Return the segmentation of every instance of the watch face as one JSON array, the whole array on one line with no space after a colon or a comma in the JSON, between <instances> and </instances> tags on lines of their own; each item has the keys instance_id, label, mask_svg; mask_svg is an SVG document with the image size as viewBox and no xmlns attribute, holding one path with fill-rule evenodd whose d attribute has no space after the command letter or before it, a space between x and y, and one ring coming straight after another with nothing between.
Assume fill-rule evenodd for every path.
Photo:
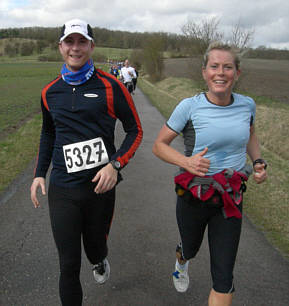
<instances>
[{"instance_id":1,"label":"watch face","mask_svg":"<svg viewBox=\"0 0 289 306\"><path fill-rule=\"evenodd\" d=\"M112 166L113 164L114 169L119 170L120 170L121 166L120 162L116 160L112 160L114 161L111 161Z\"/></svg>"},{"instance_id":2,"label":"watch face","mask_svg":"<svg viewBox=\"0 0 289 306\"><path fill-rule=\"evenodd\" d=\"M115 161L114 164L117 169L120 169L121 167L121 165L119 161Z\"/></svg>"}]
</instances>

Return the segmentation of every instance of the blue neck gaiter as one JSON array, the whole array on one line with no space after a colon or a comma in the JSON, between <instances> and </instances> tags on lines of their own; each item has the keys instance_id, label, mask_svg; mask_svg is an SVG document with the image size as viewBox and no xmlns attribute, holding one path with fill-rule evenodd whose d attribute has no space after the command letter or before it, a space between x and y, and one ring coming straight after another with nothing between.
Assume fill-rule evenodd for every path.
<instances>
[{"instance_id":1,"label":"blue neck gaiter","mask_svg":"<svg viewBox=\"0 0 289 306\"><path fill-rule=\"evenodd\" d=\"M78 85L82 84L88 80L93 74L94 70L94 67L92 59L89 59L84 66L80 67L82 68L76 72L73 72L68 69L65 63L64 63L62 67L61 72L62 77L65 82L71 85Z\"/></svg>"}]
</instances>

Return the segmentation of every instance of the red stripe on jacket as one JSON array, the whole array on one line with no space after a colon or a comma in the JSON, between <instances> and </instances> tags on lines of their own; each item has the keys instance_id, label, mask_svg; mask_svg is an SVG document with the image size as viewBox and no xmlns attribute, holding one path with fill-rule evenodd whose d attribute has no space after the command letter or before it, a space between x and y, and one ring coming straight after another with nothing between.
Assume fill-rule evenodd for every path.
<instances>
[{"instance_id":1,"label":"red stripe on jacket","mask_svg":"<svg viewBox=\"0 0 289 306\"><path fill-rule=\"evenodd\" d=\"M134 143L128 152L122 156L121 160L119 160L122 164L122 160L123 160L126 165L137 149L141 142L143 134L143 130L142 129L140 120L137 112L132 98L131 95L127 89L124 85L124 84L117 80L120 85L120 87L127 100L131 110L134 116L137 126L138 130L138 134L136 138Z\"/></svg>"},{"instance_id":2,"label":"red stripe on jacket","mask_svg":"<svg viewBox=\"0 0 289 306\"><path fill-rule=\"evenodd\" d=\"M113 101L114 99L113 95L113 91L111 83L105 78L101 77L98 73L98 78L104 83L106 90L107 104L108 110L108 114L115 119L116 119L116 117L114 109ZM97 68L97 72L100 72L105 75L106 74L102 71L99 71ZM109 76L111 76L110 74Z\"/></svg>"},{"instance_id":3,"label":"red stripe on jacket","mask_svg":"<svg viewBox=\"0 0 289 306\"><path fill-rule=\"evenodd\" d=\"M47 104L46 94L49 88L58 81L61 77L61 75L59 75L56 79L47 84L42 90L41 95L44 107L49 111L48 102ZM39 157L40 146L39 144L38 151L36 159L36 163L34 169L34 176L35 176L38 163Z\"/></svg>"},{"instance_id":4,"label":"red stripe on jacket","mask_svg":"<svg viewBox=\"0 0 289 306\"><path fill-rule=\"evenodd\" d=\"M117 160L121 163L121 167L127 164L129 160L134 154L140 144L142 139L143 133L140 120L137 112L132 98L126 87L116 78L109 73L97 69L97 71L107 77L112 78L117 82L121 89L126 99L135 119L137 125L138 133L136 138L133 144L127 152L122 157L118 157ZM108 110L112 117L116 119L115 111L114 113L113 99L113 95L112 86L109 81L99 75L97 76L108 86L109 90L107 90L108 98Z\"/></svg>"},{"instance_id":5,"label":"red stripe on jacket","mask_svg":"<svg viewBox=\"0 0 289 306\"><path fill-rule=\"evenodd\" d=\"M58 81L61 77L61 76L60 74L57 78L45 86L42 91L41 95L43 103L46 109L49 111L48 102L47 104L46 94L49 88Z\"/></svg>"}]
</instances>

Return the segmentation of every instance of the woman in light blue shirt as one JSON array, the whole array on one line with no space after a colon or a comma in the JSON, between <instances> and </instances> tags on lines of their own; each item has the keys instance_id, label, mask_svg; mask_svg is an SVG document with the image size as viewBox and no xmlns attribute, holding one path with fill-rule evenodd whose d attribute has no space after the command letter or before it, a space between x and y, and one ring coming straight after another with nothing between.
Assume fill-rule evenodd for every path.
<instances>
[{"instance_id":1,"label":"woman in light blue shirt","mask_svg":"<svg viewBox=\"0 0 289 306\"><path fill-rule=\"evenodd\" d=\"M165 162L179 166L183 174L199 182L204 178L208 180L199 184L200 197L193 196L190 188L183 188L177 189L177 205L176 212L181 241L177 247L176 254L177 258L173 275L173 281L177 292L185 292L189 285L188 264L190 259L195 257L201 245L205 229L208 225L208 238L210 250L211 266L211 272L213 284L209 297L209 306L217 305L228 306L232 304L232 295L234 291L233 278L233 270L238 247L241 229L241 221L242 203L232 200L233 194L230 182L214 191L211 197L206 200L202 199L202 191L211 188L210 182L216 178L227 180L226 174L229 168L241 182L241 175L246 163L246 153L253 161L254 179L257 183L262 183L266 178L266 163L262 158L254 127L256 107L252 98L231 92L241 72L239 67L240 63L238 56L230 46L218 42L210 45L204 56L202 72L208 88L207 92L182 100L177 106L166 123L162 128L153 146L153 153ZM224 195L220 190L224 187L229 194L235 210L241 215L227 217L224 213ZM181 132L184 136L185 154L180 153L169 145ZM242 198L242 189L237 191Z\"/></svg>"}]
</instances>

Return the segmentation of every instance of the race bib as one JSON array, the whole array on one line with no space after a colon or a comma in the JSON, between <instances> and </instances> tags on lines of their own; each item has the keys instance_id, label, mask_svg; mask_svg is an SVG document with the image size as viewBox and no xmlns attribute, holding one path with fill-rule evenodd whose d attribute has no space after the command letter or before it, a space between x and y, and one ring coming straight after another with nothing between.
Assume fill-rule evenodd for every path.
<instances>
[{"instance_id":1,"label":"race bib","mask_svg":"<svg viewBox=\"0 0 289 306\"><path fill-rule=\"evenodd\" d=\"M109 161L107 152L103 141L101 137L100 137L86 141L71 144L63 146L63 150L66 167L68 173L76 172L97 167L108 162Z\"/></svg>"}]
</instances>

